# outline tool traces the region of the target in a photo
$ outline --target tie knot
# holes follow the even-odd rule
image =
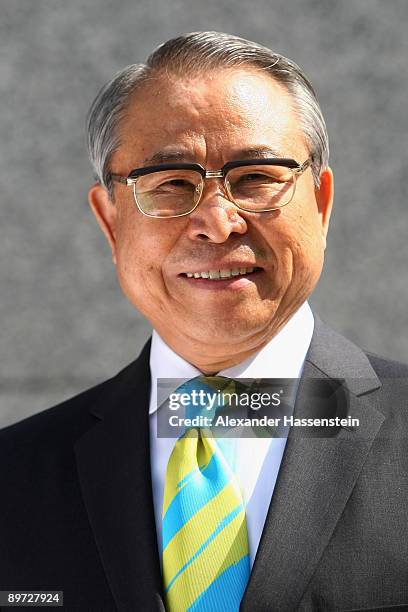
[[[247,387],[239,381],[229,378],[221,376],[199,376],[184,383],[176,389],[176,393],[184,396],[184,403],[186,410],[186,417],[193,418],[201,415],[209,418],[213,418],[218,410],[228,407],[228,406],[235,407],[239,405],[239,396]]]
[[[239,380],[217,375],[206,376],[202,375],[189,380],[184,383],[177,388],[176,392],[180,393],[184,392],[188,393],[192,391],[198,391],[202,390],[206,392],[226,392],[241,392],[249,386],[243,382]]]

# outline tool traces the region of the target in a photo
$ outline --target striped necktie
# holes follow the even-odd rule
[[[237,612],[250,575],[248,539],[244,504],[241,491],[231,466],[227,460],[229,440],[216,441],[209,429],[189,428],[176,442],[168,462],[166,474],[162,520],[163,554],[162,560],[166,605],[168,612]],[[184,393],[194,391],[233,393],[236,387],[235,381],[221,377],[197,377],[176,390]],[[206,414],[214,415],[221,405],[213,406],[212,414],[205,410]]]

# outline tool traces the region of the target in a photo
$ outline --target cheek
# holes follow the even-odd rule
[[[122,213],[119,218],[116,234],[116,251],[118,272],[126,274],[139,271],[142,272],[145,268],[146,260],[145,253],[149,251],[148,238],[148,234],[142,231],[137,222],[136,214]]]
[[[146,219],[137,213],[125,213],[119,216],[116,235],[116,244],[117,272],[119,281],[123,291],[131,301],[139,307],[147,300],[153,298],[159,302],[165,290],[162,271],[164,263],[172,247],[172,241],[168,231],[161,231],[160,221]]]
[[[317,227],[313,224],[307,223],[304,227],[293,244],[293,260],[294,278],[299,291],[304,292],[305,299],[308,294],[312,292],[320,276],[322,270],[324,259],[324,249],[321,234]]]
[[[317,215],[310,215],[300,213],[295,215],[293,213],[280,218],[275,228],[275,239],[277,256],[281,263],[286,268],[292,268],[291,273],[295,276],[301,277],[310,276],[314,277],[317,271],[320,271],[323,261],[324,246],[322,238],[321,229]]]

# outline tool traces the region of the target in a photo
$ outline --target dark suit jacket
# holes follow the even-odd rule
[[[64,590],[64,610],[124,612],[164,610],[161,594],[161,577],[157,549],[150,474],[148,420],[149,382],[149,343],[138,359],[113,378],[60,405],[33,416],[0,431],[0,590]],[[290,435],[248,587],[240,607],[243,612],[265,611],[386,609],[395,606],[408,610],[408,522],[407,367],[367,354],[317,321],[296,403],[296,413],[300,413],[309,400],[303,389],[312,378],[345,380],[349,410],[360,419],[360,427],[353,431],[342,428],[328,438],[302,438]]]

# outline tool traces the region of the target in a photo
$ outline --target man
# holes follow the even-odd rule
[[[333,176],[329,168],[326,127],[312,87],[295,63],[249,41],[222,33],[202,32],[180,36],[159,47],[144,65],[132,65],[120,73],[98,94],[89,115],[89,147],[98,182],[89,191],[89,203],[109,243],[121,288],[131,303],[149,319],[155,332],[137,360],[115,377],[62,404],[3,430],[0,434],[2,491],[0,581],[1,590],[63,590],[67,610],[357,610],[408,606],[406,393],[407,367],[365,353],[314,318],[306,302],[321,274],[333,197]],[[335,386],[341,381],[348,414],[356,418],[357,427],[341,426],[323,437],[302,437],[290,432],[289,438],[240,440],[233,471],[212,437],[192,427],[176,440],[157,436],[158,383],[164,378],[206,382],[300,377],[294,416],[303,415],[309,400],[305,389],[312,380]],[[218,478],[228,473],[222,489],[216,484],[209,504],[216,514],[226,509],[214,502],[228,489],[235,497],[236,513],[206,515],[206,504],[195,507],[203,493],[194,485],[211,486],[210,459],[217,460]],[[323,413],[331,412],[334,394],[326,396]],[[186,489],[190,506],[174,503],[184,495]]]

